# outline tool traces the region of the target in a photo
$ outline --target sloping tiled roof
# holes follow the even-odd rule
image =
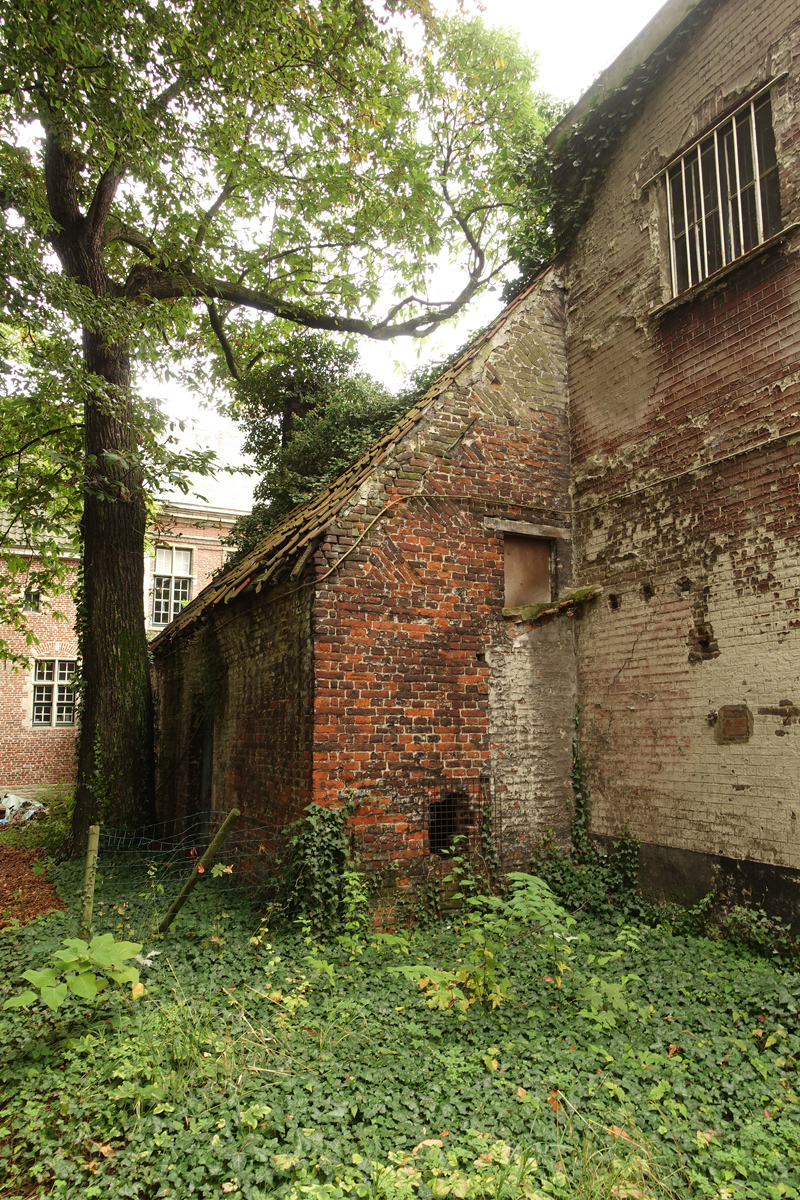
[[[420,419],[429,406],[448,388],[528,297],[541,277],[541,273],[516,295],[494,321],[485,328],[453,364],[426,390],[403,416],[357,460],[328,485],[317,497],[296,507],[281,521],[245,556],[206,586],[150,644],[157,651],[199,619],[212,606],[232,599],[249,586],[254,587],[276,577],[279,570],[301,556],[326,528],[374,470]]]

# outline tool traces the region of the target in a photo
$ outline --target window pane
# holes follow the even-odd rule
[[[36,682],[51,682],[54,680],[55,660],[38,660],[35,664],[35,669],[34,678]]]
[[[154,581],[153,604],[153,624],[167,624],[170,619],[170,604],[171,582],[170,577],[156,577]]]
[[[190,579],[175,579],[173,582],[173,617],[177,616],[183,607],[188,603],[190,596]]]
[[[191,550],[179,549],[174,549],[173,554],[173,573],[177,576],[186,576],[191,574],[191,560],[192,554]]]
[[[700,147],[705,219],[706,251],[708,275],[723,266],[721,224],[716,166],[715,143],[713,136]]]
[[[56,714],[56,724],[61,725],[74,725],[75,694],[73,689],[59,684],[57,691]]]
[[[69,681],[74,676],[76,668],[76,662],[63,660],[58,662],[58,681],[63,683]]]
[[[760,174],[764,174],[773,168],[777,166],[777,162],[774,133],[772,123],[770,98],[768,94],[755,104],[755,125],[757,150]]]
[[[155,558],[155,571],[159,574],[168,574],[172,572],[172,549],[160,547],[156,549]]]
[[[52,694],[53,690],[52,686],[46,686],[40,685],[34,687],[33,710],[33,725],[50,725],[52,722]]]
[[[776,167],[761,179],[762,218],[765,239],[771,237],[782,229],[782,223],[778,171]]]

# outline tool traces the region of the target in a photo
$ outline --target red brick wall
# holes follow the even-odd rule
[[[174,648],[156,646],[162,804],[168,813],[188,804],[186,716],[204,695],[216,696],[214,804],[219,811],[237,803],[249,817],[279,826],[307,802],[338,803],[352,795],[362,802],[355,819],[365,864],[399,862],[405,874],[420,868],[429,849],[429,806],[446,789],[467,792],[471,809],[490,803],[506,861],[524,861],[534,836],[553,826],[563,835],[568,823],[571,720],[575,697],[572,622],[564,617],[544,628],[504,619],[503,536],[487,519],[568,525],[569,473],[562,296],[558,272],[551,272],[381,464],[339,514],[305,569],[317,579],[315,593],[293,582],[247,593],[206,613],[199,633],[180,635]],[[571,585],[569,537],[556,540],[554,587],[563,590]],[[196,682],[205,671],[219,680],[208,688]]]
[[[269,826],[263,836],[268,850],[286,822],[298,816],[310,798],[312,697],[313,691],[310,590],[294,584],[265,594],[246,593],[228,605],[212,610],[196,632],[156,649],[157,805],[161,817],[190,817],[198,812],[203,729],[205,718],[213,723],[212,811],[219,814],[237,805],[246,819]]]
[[[463,781],[476,793],[481,778],[492,792],[506,859],[524,858],[535,836],[551,825],[563,832],[567,821],[570,719],[573,707],[572,630],[564,627],[557,645],[550,631],[509,624],[503,617],[503,534],[485,526],[486,517],[563,524],[569,496],[562,312],[557,282],[551,275],[523,311],[427,416],[413,436],[330,532],[315,560],[320,580],[315,608],[314,799],[325,804],[353,793],[370,801],[357,819],[367,860],[398,860],[409,870],[427,853],[428,804]],[[557,588],[571,585],[569,541],[558,542]],[[524,703],[527,729],[514,723]],[[513,769],[526,764],[521,788]],[[543,672],[552,686],[538,690]],[[347,561],[322,579],[346,553]],[[519,691],[506,706],[517,680]]]
[[[70,783],[74,777],[74,744],[77,727],[32,727],[33,683],[32,669],[13,670],[9,662],[0,671],[0,787],[28,789],[59,783]],[[193,552],[192,569],[194,591],[202,590],[223,561],[224,550],[219,539],[227,534],[233,521],[221,514],[210,516],[185,514],[177,520],[166,509],[154,537],[165,544],[191,547]],[[30,614],[30,628],[39,640],[39,645],[28,648],[24,637],[7,630],[1,631],[15,650],[34,658],[77,659],[77,640],[74,632],[75,608],[70,596],[43,597],[41,613]],[[150,565],[146,615],[152,616],[152,556],[146,565]],[[52,614],[53,610],[63,613],[65,620],[56,620]]]
[[[603,584],[606,595],[580,626],[579,659],[584,745],[589,759],[597,832],[617,833],[626,817],[644,842],[800,868],[800,729],[791,707],[800,702],[798,507],[800,246],[796,234],[756,259],[733,267],[715,288],[660,316],[652,311],[668,298],[665,217],[660,183],[641,187],[674,155],[760,85],[789,69],[772,93],[785,225],[800,219],[798,133],[800,25],[794,3],[761,4],[728,0],[701,29],[623,138],[589,220],[568,258],[570,400],[575,489],[578,579]],[[746,705],[754,719],[747,742],[720,742],[717,713],[726,705]]]
[[[28,788],[44,785],[70,782],[74,775],[74,727],[34,727],[32,723],[33,711],[33,690],[32,671],[25,668],[14,669],[12,662],[4,662],[0,671],[0,785],[3,789]],[[34,659],[77,659],[77,646],[73,628],[75,616],[74,605],[68,595],[51,599],[42,596],[40,612],[28,614],[29,627],[38,639],[38,645],[28,647],[24,637],[4,627],[0,631],[13,649]],[[63,613],[63,619],[56,619],[54,612]]]

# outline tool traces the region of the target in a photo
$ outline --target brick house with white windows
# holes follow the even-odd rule
[[[561,253],[391,432],[312,504],[297,509],[255,551],[190,604],[153,644],[159,708],[159,802],[165,815],[240,805],[246,815],[280,824],[313,800],[331,803],[353,792],[366,800],[358,815],[369,859],[403,859],[409,871],[475,822],[464,796],[492,802],[504,860],[519,861],[546,827],[567,835],[572,705],[578,695],[596,835],[612,836],[627,822],[643,843],[642,880],[653,894],[696,896],[716,886],[796,906],[800,868],[800,561],[798,553],[800,398],[800,11],[788,0],[670,0],[563,120],[553,134]],[[573,588],[594,586],[594,598],[577,601]],[[517,594],[517,553],[525,560]]]
[[[75,608],[68,594],[51,597],[27,591],[22,599],[30,627],[39,643],[28,648],[22,635],[0,630],[15,650],[31,656],[29,669],[16,669],[5,660],[0,671],[0,789],[34,795],[39,787],[71,782],[74,777],[74,751],[76,727],[75,693],[71,683],[77,664],[78,647],[74,630]],[[165,502],[149,537],[151,545],[145,560],[144,616],[149,637],[159,633],[190,599],[205,587],[228,555],[220,540],[228,534],[238,513],[197,504]]]

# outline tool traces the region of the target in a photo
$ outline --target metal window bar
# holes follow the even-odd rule
[[[692,268],[690,251],[689,246],[689,227],[685,172],[685,158],[681,160],[681,186],[683,201],[684,223],[684,233],[686,248],[687,270],[688,286],[691,287],[695,282],[692,277]]]
[[[769,98],[760,93],[712,132],[713,161],[716,189],[721,258],[723,267],[753,248],[748,241],[743,202],[744,190],[753,186],[757,245],[766,240],[762,183],[768,174],[760,160],[756,122],[756,100],[765,107],[769,105]],[[703,143],[709,144],[707,135],[664,172],[670,240],[670,270],[673,295],[679,294],[678,242],[683,238],[685,247],[687,288],[691,288],[714,272],[710,265],[705,199],[706,183],[711,196],[711,180],[707,181],[703,161]],[[751,180],[743,181],[739,139],[745,135],[745,124],[753,159]],[[683,221],[683,231],[676,230],[673,187],[678,185]],[[692,218],[690,222],[690,197],[692,204]],[[723,163],[725,188],[723,193]]]
[[[719,148],[719,127],[714,132],[714,148],[715,170],[717,184],[718,214],[722,262],[722,266],[727,265],[728,261],[726,231],[724,221],[722,184],[720,171]]]
[[[761,194],[761,175],[756,134],[755,105],[751,100],[749,108],[749,122],[753,159],[754,185],[758,244],[764,241],[764,229]]]
[[[701,151],[702,143],[699,143],[697,149],[697,174],[700,205],[703,252],[704,278],[709,275],[708,261],[708,253],[706,223],[705,201],[704,196],[704,181],[703,176]]]

